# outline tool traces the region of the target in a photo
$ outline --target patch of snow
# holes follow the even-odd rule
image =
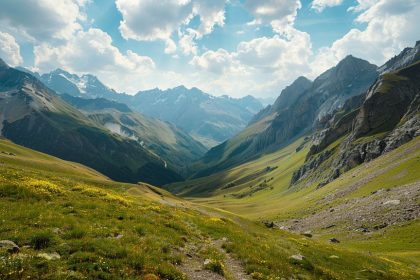
[[[117,134],[124,137],[128,138],[132,140],[139,141],[139,138],[133,134],[131,135],[130,135],[123,130],[120,124],[107,122],[104,126],[113,133]],[[141,141],[140,143],[143,147],[144,143],[145,142]]]

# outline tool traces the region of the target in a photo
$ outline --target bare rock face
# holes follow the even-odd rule
[[[313,139],[313,145],[310,149],[305,164],[294,173],[291,181],[291,185],[308,176],[315,179],[315,175],[330,168],[329,175],[321,179],[320,187],[336,179],[340,174],[349,170],[364,162],[370,161],[385,153],[395,149],[420,135],[420,61],[405,68],[384,74],[374,83],[364,96],[364,100],[359,108],[354,108],[347,102],[341,111],[335,112],[335,116],[328,116],[328,120],[324,122],[324,128],[317,133]],[[329,145],[345,135],[347,135],[340,145],[329,150],[325,150]],[[328,162],[328,166],[321,164],[334,152],[334,158]],[[360,105],[355,102],[354,106]],[[322,165],[323,169],[318,169]]]
[[[318,168],[323,162],[331,156],[332,152],[331,150],[326,150],[318,155],[314,156],[302,166],[292,174],[291,184],[295,183],[299,180],[303,178],[307,175],[313,170]]]
[[[420,41],[417,41],[414,47],[412,48],[409,47],[404,49],[400,54],[394,57],[387,62],[382,66],[378,69],[382,73],[386,73],[400,69],[410,65],[411,64],[419,60],[420,60]]]

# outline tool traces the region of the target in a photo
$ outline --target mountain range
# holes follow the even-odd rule
[[[67,97],[62,98],[32,75],[10,67],[1,60],[0,69],[0,126],[1,135],[19,144],[60,157],[67,160],[83,163],[99,171],[113,179],[128,182],[144,181],[159,185],[182,179],[181,174],[186,163],[198,158],[204,153],[205,148],[185,133],[170,124],[144,117],[132,112],[126,105],[102,99],[92,100],[84,100]],[[68,103],[82,109],[80,111]]]
[[[80,76],[58,69],[48,73],[40,75],[35,73],[45,85],[59,93],[85,98],[104,98],[128,105],[134,111],[169,122],[183,129],[201,143],[209,148],[218,144],[228,139],[245,127],[255,113],[262,109],[262,103],[250,95],[239,99],[226,96],[215,97],[195,88],[188,89],[183,86],[165,90],[156,89],[141,91],[134,95],[119,93],[103,84],[99,79],[91,75],[84,75]]]
[[[379,75],[377,67],[366,61],[348,55],[334,67],[324,72],[312,82],[301,76],[289,86],[285,88],[272,106],[268,106],[254,117],[249,126],[234,137],[210,150],[196,165],[198,172],[196,176],[206,175],[243,162],[260,155],[277,149],[290,143],[297,138],[311,131],[325,116],[344,105],[346,100],[367,90]]]

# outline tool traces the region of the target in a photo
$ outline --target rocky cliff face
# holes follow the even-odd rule
[[[254,116],[250,123],[255,123],[269,116],[277,113],[288,108],[296,102],[296,100],[300,98],[312,85],[312,81],[304,77],[300,77],[295,80],[292,84],[283,89],[279,96],[276,100],[273,105],[269,105]]]
[[[420,60],[420,41],[417,41],[414,47],[413,48],[409,47],[405,48],[401,53],[391,59],[378,69],[380,73],[386,73],[390,72],[406,67],[415,62]]]
[[[334,115],[335,121],[329,122],[326,129],[322,130],[316,134],[305,164],[295,172],[292,178],[292,184],[303,179],[320,173],[320,169],[325,170],[332,169],[332,171],[324,173],[320,186],[322,186],[338,177],[342,173],[364,162],[369,161],[383,154],[396,148],[420,135],[420,61],[397,71],[384,73],[368,90],[360,107],[353,110],[348,105],[347,112],[343,117],[339,112]],[[346,135],[339,146],[328,148],[333,142]],[[391,60],[393,65],[405,65],[394,59]]]

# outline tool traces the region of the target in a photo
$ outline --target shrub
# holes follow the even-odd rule
[[[75,228],[66,233],[63,238],[66,239],[80,239],[84,237],[86,232],[81,229],[79,229]]]
[[[140,236],[145,236],[146,234],[146,232],[144,228],[140,226],[139,226],[135,227],[135,229],[136,233]]]
[[[43,249],[48,247],[52,244],[53,238],[53,237],[50,233],[46,232],[42,232],[34,235],[31,237],[30,244],[37,250]]]
[[[144,269],[145,265],[145,258],[143,255],[137,254],[138,255],[131,256],[130,259],[130,265],[135,271],[140,272]]]
[[[205,264],[204,268],[207,270],[209,270],[219,274],[223,276],[225,275],[225,268],[223,263],[219,260],[210,260],[209,262]]]

